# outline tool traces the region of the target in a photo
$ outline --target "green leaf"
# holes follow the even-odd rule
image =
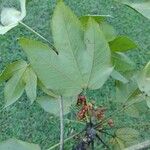
[[[141,1],[137,2],[132,2],[128,0],[120,0],[120,3],[121,1],[124,5],[125,4],[130,7],[136,11],[140,13],[145,17],[149,19],[150,19],[150,1],[149,0],[144,2],[139,2]]]
[[[84,38],[86,46],[87,55],[86,56],[87,60],[82,64],[85,64],[87,69],[86,74],[84,77],[85,78],[89,89],[97,89],[101,87],[105,82],[107,80],[113,69],[111,65],[111,54],[107,41],[106,41],[102,31],[100,29],[98,24],[91,18],[90,18],[88,22],[87,29],[86,29]]]
[[[25,85],[22,79],[24,72],[26,69],[27,68],[23,68],[21,69],[15,73],[12,77],[6,84],[4,90],[4,95],[6,103],[5,107],[7,107],[15,102],[20,98],[23,93],[25,86]]]
[[[11,78],[13,75],[14,74],[21,69],[26,68],[27,67],[27,63],[25,61],[21,60],[20,61],[16,61],[6,66],[6,68],[4,70],[0,75],[0,84],[5,81]]]
[[[58,116],[59,116],[60,112],[60,105],[59,107],[60,103],[59,105],[60,101],[59,103],[60,99],[59,98],[55,99],[57,98],[53,98],[48,96],[40,96],[42,97],[38,97],[37,101],[40,105],[45,111],[55,115]],[[63,100],[64,98],[63,103],[64,101],[63,105],[64,107],[63,106],[64,110],[64,115],[65,115],[70,112],[70,108],[72,104],[74,104],[77,98],[78,97],[64,97]]]
[[[125,72],[128,71],[136,69],[135,68],[135,63],[131,61],[129,57],[128,57],[124,54],[120,52],[116,52],[112,53],[112,62],[115,67],[116,70],[119,71]]]
[[[131,49],[133,49],[137,48],[137,46],[132,40],[125,36],[120,36],[116,38],[112,41],[110,42],[109,43],[109,44],[111,51],[115,52],[118,51],[122,52],[127,51]]]
[[[46,88],[47,89],[53,89],[53,90],[56,94],[57,95],[75,95],[81,92],[82,91],[81,86],[81,82],[80,78],[76,72],[79,71],[75,69],[73,63],[74,63],[73,59],[67,59],[69,58],[65,56],[60,54],[59,56],[54,52],[47,45],[37,41],[21,38],[20,43],[24,50],[26,52],[30,62],[33,69],[37,75],[39,79],[44,85]]]
[[[96,23],[93,19],[89,19],[87,28],[84,35],[81,24],[79,20],[67,6],[65,6],[63,2],[59,2],[56,7],[52,20],[52,29],[54,44],[59,53],[58,55],[47,45],[40,42],[23,38],[19,40],[21,45],[26,53],[30,61],[31,65],[36,73],[39,79],[47,89],[52,89],[56,95],[70,96],[79,94],[82,90],[87,88],[92,89],[97,89],[101,87],[105,82],[108,78],[112,71],[111,60],[111,55],[110,51],[109,46],[102,32],[99,27],[98,23]]]
[[[150,96],[150,62],[148,62],[144,68],[143,67],[143,71],[142,69],[138,74],[136,78],[137,80],[138,85],[140,90],[145,93],[149,96]]]
[[[24,73],[23,78],[23,79],[25,83],[25,90],[27,95],[31,102],[32,103],[35,101],[37,94],[36,95],[37,85],[37,76],[36,75],[30,66],[29,66]]]
[[[129,81],[122,75],[117,71],[115,70],[114,69],[111,75],[112,78],[118,81],[120,81],[125,84],[126,83]]]
[[[137,140],[139,137],[139,132],[137,130],[130,128],[121,128],[116,131],[116,136],[120,139],[126,142],[127,143],[131,143],[137,141]]]
[[[29,143],[25,142],[15,139],[10,139],[1,143],[0,144],[0,150],[41,150],[39,146],[36,144]]]
[[[85,52],[85,47],[83,39],[84,34],[81,23],[75,14],[71,11],[69,7],[65,6],[66,5],[62,2],[59,2],[55,8],[52,20],[52,32],[53,36],[54,44],[59,53],[59,59],[63,61],[63,69],[70,72],[70,71],[75,73],[76,75],[76,82],[80,83],[78,84],[83,84],[84,81],[82,77],[82,73],[84,73],[83,67],[80,61],[82,61],[82,57],[80,55]],[[70,63],[70,65],[69,66],[65,63]],[[68,58],[64,60],[64,57]],[[71,58],[71,62],[70,60]]]

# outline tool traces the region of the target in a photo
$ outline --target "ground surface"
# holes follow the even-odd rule
[[[0,112],[0,141],[2,141],[12,137],[30,142],[36,143],[40,144],[43,150],[49,147],[58,142],[59,136],[59,125],[57,119],[45,112],[35,103],[31,107],[28,99],[24,94],[21,99],[12,106],[7,109],[7,110]],[[113,16],[113,18],[108,20],[115,28],[120,35],[127,35],[137,43],[140,48],[129,54],[136,63],[138,68],[145,64],[150,58],[150,54],[147,54],[148,50],[150,50],[150,21],[147,20],[141,15],[129,8],[115,3],[110,0],[65,0],[66,4],[70,6],[75,12],[78,16],[82,15],[91,14],[109,14]],[[27,7],[27,16],[24,21],[27,24],[33,28],[38,31],[48,39],[51,40],[50,22],[52,13],[55,6],[55,0],[29,0]],[[0,71],[5,67],[5,65],[12,61],[23,58],[26,59],[25,55],[20,48],[17,43],[17,39],[23,35],[27,37],[35,37],[35,35],[31,33],[22,26],[19,26],[14,29],[4,36],[0,36]],[[110,96],[113,94],[114,90],[112,81],[108,81],[108,84],[104,86],[103,90],[99,90],[95,91],[89,93],[90,97],[98,101],[98,103],[106,105]],[[0,7],[9,5],[12,6],[14,1],[10,0],[0,0]],[[4,105],[3,86],[0,86],[0,109]],[[148,130],[145,131],[144,128],[141,128],[141,139],[148,138]],[[128,118],[128,120],[121,120],[129,124],[137,120],[135,119]],[[70,146],[66,146],[66,150],[71,150]],[[108,105],[113,109],[115,109],[112,105]],[[141,120],[146,118],[148,121],[148,118],[144,116]],[[118,118],[119,120],[123,118]]]

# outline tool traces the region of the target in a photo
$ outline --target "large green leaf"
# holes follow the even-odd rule
[[[108,78],[112,71],[111,62],[111,55],[109,47],[107,41],[106,41],[102,31],[100,29],[98,24],[91,18],[90,18],[88,22],[87,28],[85,32],[85,36],[84,38],[86,46],[87,55],[85,56],[88,58],[86,62],[82,62],[87,66],[84,68],[87,68],[86,74],[87,75],[83,77],[86,79],[86,83],[89,88],[92,89],[97,89],[101,87]]]
[[[37,93],[36,95],[37,85],[37,76],[36,75],[30,66],[29,66],[24,73],[23,78],[23,79],[25,83],[25,90],[27,95],[31,102],[32,104],[36,98]]]
[[[0,75],[0,84],[4,81],[5,81],[11,78],[13,75],[14,74],[19,70],[27,67],[27,63],[25,61],[21,60],[20,61],[16,61],[6,66],[6,67],[2,73]]]
[[[21,69],[15,73],[12,77],[6,84],[4,90],[4,95],[6,103],[5,107],[6,107],[12,104],[18,100],[21,96],[23,93],[25,86],[25,85],[22,79],[24,72],[26,69],[27,68],[23,68]]]
[[[33,144],[29,143],[14,139],[10,139],[1,143],[0,144],[0,150],[41,150],[39,146],[37,144]]]
[[[54,42],[54,44],[59,53],[59,57],[60,63],[62,62],[64,72],[68,72],[73,73],[76,75],[76,81],[79,85],[84,83],[84,81],[82,75],[84,73],[84,69],[81,62],[83,58],[82,57],[82,53],[84,53],[85,49],[85,47],[83,39],[84,33],[82,29],[82,26],[79,20],[75,14],[71,11],[69,7],[65,6],[66,5],[62,2],[59,2],[55,8],[52,20],[52,31]]]
[[[123,3],[124,4],[125,4],[135,10],[140,13],[145,17],[149,19],[150,19],[150,1],[148,0],[144,2],[139,2],[141,1],[137,2],[132,2],[128,0],[118,0],[118,1]]]
[[[45,111],[55,115],[58,116],[59,116],[60,112],[60,103],[59,105],[60,98],[54,98],[47,96],[40,96],[42,97],[38,97],[37,101],[40,105]],[[70,106],[73,104],[75,104],[77,97],[63,97],[64,101],[63,99],[63,104],[64,108],[63,106],[64,111],[64,115],[70,112]]]
[[[131,49],[133,49],[137,48],[137,46],[132,40],[125,36],[120,36],[116,38],[112,41],[110,42],[109,43],[111,51],[115,52],[118,51],[122,52],[127,51]]]
[[[47,45],[37,41],[26,39],[24,38],[20,39],[20,43],[27,55],[35,72],[40,80],[47,89],[52,89],[57,95],[70,96],[78,94],[84,89],[88,88],[91,89],[97,89],[102,86],[109,76],[112,70],[111,63],[111,59],[109,46],[102,32],[99,27],[98,23],[91,18],[89,19],[87,27],[85,31],[85,36],[83,29],[79,20],[67,6],[65,6],[63,2],[59,2],[56,7],[52,20],[52,29],[54,44],[59,53],[58,55],[54,52]]]
[[[129,57],[128,57],[124,54],[120,52],[115,52],[113,53],[112,54],[112,59],[113,65],[114,65],[116,70],[119,71],[125,72],[128,71],[136,69],[135,68],[135,63],[131,61]]]
[[[142,92],[145,92],[149,97],[150,95],[150,62],[148,62],[144,68],[143,67],[143,71],[142,69],[137,76],[137,81],[139,88]]]

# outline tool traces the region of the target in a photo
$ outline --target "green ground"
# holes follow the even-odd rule
[[[40,144],[43,150],[49,147],[58,142],[59,136],[59,123],[56,118],[45,112],[35,103],[31,106],[28,100],[24,94],[20,100],[6,110],[0,113],[0,141],[6,140],[6,139],[14,137],[18,139],[26,141]],[[129,8],[115,3],[110,0],[65,0],[66,4],[70,6],[75,12],[78,16],[88,14],[109,14],[114,17],[108,20],[115,28],[120,35],[127,35],[137,43],[140,48],[134,51],[129,54],[136,63],[138,68],[145,64],[150,58],[150,55],[147,54],[148,50],[150,50],[150,22],[136,12]],[[51,41],[50,21],[53,10],[55,6],[55,0],[30,0],[27,7],[27,16],[24,21],[24,22],[39,32]],[[36,37],[21,26],[18,26],[4,36],[0,36],[0,71],[4,68],[6,64],[10,63],[12,61],[23,58],[26,59],[26,57],[17,43],[17,39],[23,35],[27,37]],[[89,93],[90,97],[98,101],[98,103],[106,105],[108,104],[111,109],[116,109],[109,102],[109,98],[114,92],[113,83],[110,79],[104,87],[103,90],[99,90],[95,91]],[[140,128],[140,131],[143,131],[141,135],[141,140],[147,138],[150,133],[149,129]],[[13,5],[13,0],[0,0],[0,7],[8,5]],[[2,85],[0,88],[0,107],[4,106],[3,87]],[[129,118],[126,120],[121,117],[117,119],[130,124],[138,120]],[[150,118],[143,116],[141,118],[141,122],[145,119],[149,122]],[[70,150],[69,145],[65,150]]]

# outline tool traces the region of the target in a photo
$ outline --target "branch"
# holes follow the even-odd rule
[[[97,135],[99,134],[96,134],[96,136],[107,149],[110,149],[108,145]]]
[[[64,112],[63,105],[63,98],[61,95],[60,100],[60,150],[63,150],[64,148],[64,118],[63,120],[64,115],[63,117]]]
[[[147,141],[140,143],[136,145],[134,145],[128,148],[124,149],[125,150],[148,150],[149,147],[150,149],[150,140],[147,140]]]

